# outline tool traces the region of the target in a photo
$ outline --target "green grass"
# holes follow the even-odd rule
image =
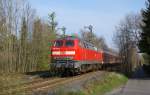
[[[106,76],[101,80],[96,80],[90,83],[87,83],[84,87],[82,91],[75,92],[69,91],[71,92],[66,92],[61,90],[61,91],[56,93],[56,95],[102,95],[106,93],[107,92],[109,92],[116,88],[121,86],[124,85],[127,81],[128,80],[127,77],[126,77],[123,75],[115,73],[108,73],[107,76]]]
[[[85,93],[86,91],[85,95],[102,95],[107,92],[109,92],[115,88],[116,88],[126,83],[127,82],[127,78],[124,76],[119,74],[113,73],[110,74],[103,79],[104,80],[99,81],[95,81],[87,91],[85,88]]]

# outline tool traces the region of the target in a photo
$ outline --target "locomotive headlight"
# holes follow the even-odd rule
[[[54,51],[53,50],[52,55],[60,55],[62,53],[59,51]]]
[[[68,55],[75,55],[75,51],[66,51],[65,54]]]

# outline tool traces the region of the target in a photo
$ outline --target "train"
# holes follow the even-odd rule
[[[65,73],[69,72],[77,74],[80,73],[88,72],[89,71],[98,70],[103,68],[109,65],[114,65],[120,62],[119,57],[117,53],[113,53],[108,51],[100,50],[99,50],[92,44],[88,42],[77,37],[71,36],[67,36],[65,37],[59,38],[54,41],[52,47],[50,48],[51,54],[50,53],[51,61],[51,68],[54,72],[61,73]]]

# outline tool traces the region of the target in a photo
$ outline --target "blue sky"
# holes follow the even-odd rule
[[[94,27],[94,32],[99,36],[103,36],[109,46],[110,47],[114,47],[112,39],[113,35],[115,31],[115,26],[118,25],[119,21],[124,18],[124,16],[130,13],[138,13],[143,8],[145,8],[145,0],[29,0],[29,3],[30,1],[32,7],[36,9],[38,15],[43,18],[47,18],[48,13],[53,11],[56,12],[57,20],[59,24],[59,27],[65,26],[67,29],[67,34],[75,33],[79,33],[81,29],[85,26],[89,25],[93,25]]]

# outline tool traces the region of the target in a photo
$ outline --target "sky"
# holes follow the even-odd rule
[[[112,38],[113,40],[113,35],[115,32],[115,26],[117,26],[122,19],[128,14],[133,13],[139,13],[143,7],[144,9],[145,7],[145,0],[29,0],[30,5],[31,3],[32,8],[36,9],[37,15],[44,19],[47,19],[49,13],[54,12],[56,13],[56,19],[59,25],[58,27],[60,27],[65,26],[67,29],[67,34],[71,34],[74,33],[79,34],[80,30],[83,29],[84,26],[92,25],[93,26],[93,30],[96,35],[101,36],[105,38],[106,42],[110,48],[113,47],[115,47]]]

